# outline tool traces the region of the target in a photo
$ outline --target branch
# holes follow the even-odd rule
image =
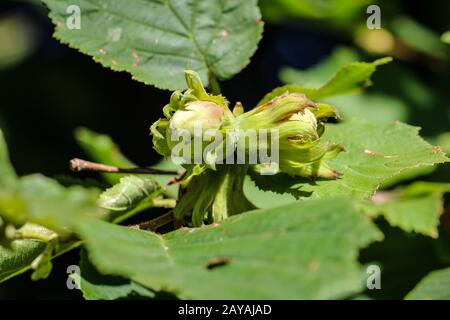
[[[170,211],[154,219],[134,225],[128,226],[135,229],[144,230],[155,231],[163,226],[164,226],[174,221],[173,211]]]
[[[113,166],[97,163],[92,162],[76,158],[70,161],[70,169],[75,172],[90,171],[108,173],[136,174],[150,174],[173,175],[177,175],[179,172],[172,171],[168,171],[143,167],[141,168],[121,168]]]

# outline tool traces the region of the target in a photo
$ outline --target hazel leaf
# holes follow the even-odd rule
[[[433,166],[437,164],[448,162],[449,158],[443,153],[439,147],[434,147],[425,141],[418,135],[419,128],[398,122],[386,124],[373,123],[366,120],[354,119],[340,124],[329,124],[322,138],[324,140],[343,145],[346,151],[340,154],[335,158],[325,162],[343,175],[335,180],[318,179],[314,181],[306,179],[298,179],[294,184],[291,179],[276,179],[277,185],[272,185],[268,182],[273,180],[273,176],[261,176],[255,179],[257,186],[247,182],[245,192],[247,196],[255,205],[260,206],[258,199],[263,199],[263,203],[270,207],[293,201],[293,198],[275,197],[270,202],[269,195],[263,191],[288,192],[293,193],[296,188],[302,193],[310,194],[311,198],[321,198],[341,195],[354,196],[360,199],[369,199],[383,182],[403,172],[408,169]]]
[[[446,268],[432,272],[422,279],[416,287],[407,295],[405,299],[410,300],[446,300],[450,299],[450,268]]]
[[[443,195],[450,191],[450,183],[446,183],[416,182],[405,187],[400,187],[393,190],[375,194],[372,201],[363,205],[363,211],[373,217],[384,216],[392,226],[396,226],[408,232],[415,232],[435,238],[438,238],[438,228],[440,217],[443,212]]]
[[[174,293],[180,298],[203,299],[321,299],[341,298],[364,290],[363,271],[357,260],[359,250],[374,241],[382,239],[382,235],[369,219],[357,212],[351,199],[332,198],[289,205],[270,210],[259,210],[247,212],[229,218],[218,224],[193,229],[185,228],[163,235],[115,225],[100,221],[85,221],[79,225],[79,234],[84,240],[91,261],[99,271],[105,274],[122,276],[156,291],[166,291]]]
[[[162,0],[136,0],[132,1],[114,0],[42,0],[50,8],[50,16],[56,27],[55,36],[60,41],[89,55],[104,66],[117,71],[125,71],[131,74],[134,79],[160,88],[173,90],[186,88],[183,70],[188,69],[197,71],[206,85],[209,72],[221,79],[228,79],[247,65],[261,38],[263,27],[261,16],[256,0],[210,0],[206,1]],[[66,20],[78,18],[67,13],[69,6],[78,6],[80,13],[80,28],[69,28]]]
[[[275,89],[266,95],[259,104],[260,105],[265,103],[276,97],[281,95],[287,92],[292,93],[303,93],[310,99],[316,101],[335,96],[356,92],[371,85],[370,79],[378,67],[392,61],[391,57],[385,57],[369,63],[367,62],[353,62],[345,65],[329,80],[321,86],[316,88],[312,88],[291,84],[286,85]]]

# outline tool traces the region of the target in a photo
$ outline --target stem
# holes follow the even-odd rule
[[[152,203],[155,207],[162,208],[168,208],[173,209],[176,205],[176,200],[172,198],[154,198],[152,199]]]
[[[92,162],[76,158],[70,161],[70,169],[75,172],[87,171],[91,171],[107,173],[144,174],[154,174],[171,175],[175,175],[178,173],[173,171],[168,171],[143,167],[141,168],[121,168],[113,166],[97,163]]]
[[[216,95],[220,95],[221,93],[221,88],[218,80],[214,73],[211,70],[208,75],[209,79],[210,88],[213,94]]]
[[[118,224],[130,218],[138,213],[139,213],[154,206],[152,202],[150,201],[145,201],[133,209],[124,214],[117,217],[111,222],[114,224]]]
[[[246,197],[243,190],[244,180],[248,170],[248,165],[236,165],[234,166],[226,166],[218,169],[222,174],[220,185],[216,192],[215,198],[212,207],[212,215],[214,223],[224,220],[230,216],[238,214],[247,211],[257,209]]]
[[[174,217],[173,212],[172,210],[154,219],[135,225],[130,226],[130,227],[138,229],[145,230],[155,231],[161,227],[169,223],[174,221]]]

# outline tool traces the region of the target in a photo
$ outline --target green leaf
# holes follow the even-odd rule
[[[446,50],[445,45],[440,40],[439,35],[427,27],[406,16],[402,16],[395,19],[392,24],[392,28],[395,34],[404,42],[411,47],[426,54],[430,55],[436,58],[444,58]]]
[[[156,295],[152,291],[132,281],[117,277],[103,275],[98,272],[88,259],[85,250],[81,250],[80,259],[80,268],[81,274],[73,273],[70,276],[74,281],[80,285],[80,288],[83,293],[83,297],[88,300],[111,300],[129,297],[135,298],[138,296],[152,298]]]
[[[383,181],[402,172],[407,169],[430,166],[450,161],[439,147],[434,147],[422,139],[419,135],[419,128],[399,122],[390,123],[382,125],[363,120],[353,119],[345,123],[328,126],[329,131],[324,134],[323,139],[344,145],[347,151],[343,153],[334,159],[327,161],[331,166],[344,175],[336,181],[317,181],[316,185],[306,189],[314,192],[316,197],[340,194],[349,194],[361,197],[369,197]]]
[[[156,206],[154,202],[157,197],[163,193],[163,191],[154,180],[152,177],[145,175],[131,175],[121,178],[119,183],[104,191],[99,198],[98,205],[102,208],[109,210],[109,214],[106,220],[118,223],[123,221],[138,213],[151,207]]]
[[[396,121],[400,121],[407,122],[409,117],[409,105],[402,100],[392,96],[383,94],[366,93],[362,94],[353,94],[334,97],[325,100],[335,106],[339,106],[339,113],[343,119],[358,118],[365,119],[379,123],[384,123]]]
[[[121,178],[119,183],[108,189],[101,194],[99,200],[99,206],[112,211],[127,211],[133,209],[141,202],[149,197],[158,190],[156,183],[152,178],[143,175],[141,176],[128,176]]]
[[[25,17],[17,14],[13,11],[9,11],[2,15],[2,19],[0,21],[0,42],[2,45],[0,52],[0,70],[10,68],[20,63],[33,53],[38,43],[35,32],[31,30],[27,27],[27,21]]]
[[[442,33],[441,40],[441,41],[447,44],[450,44],[450,31],[445,32],[443,35]]]
[[[363,210],[373,217],[383,215],[392,226],[396,226],[408,232],[412,231],[436,238],[438,235],[439,218],[443,210],[443,194],[450,191],[450,184],[422,182],[416,182],[416,183],[390,191],[375,194],[371,203],[364,206]]]
[[[280,73],[280,78],[284,83],[304,86],[309,87],[319,87],[328,81],[331,74],[335,74],[339,69],[352,62],[357,60],[358,57],[355,51],[344,47],[340,47],[332,52],[332,54],[324,60],[319,62],[320,63],[306,70],[299,70],[292,68],[283,68]]]
[[[405,298],[409,300],[450,300],[450,268],[448,268],[435,271],[433,271],[422,280],[419,283]]]
[[[316,19],[320,20],[320,26],[324,27],[323,24],[348,28],[353,29],[361,15],[372,2],[368,0],[330,0],[326,1],[306,0],[260,0],[260,5],[265,18],[277,23],[285,23],[288,18],[294,19],[297,21],[304,21],[308,19]]]
[[[355,62],[348,64],[339,70],[335,75],[335,76],[319,89],[317,97],[310,97],[314,100],[323,99],[327,97],[346,94],[357,91],[370,85],[371,85],[370,78],[376,70],[377,67],[393,61],[391,57],[384,57],[386,58],[378,59],[371,63],[361,62]]]
[[[50,16],[56,27],[55,37],[86,54],[93,56],[94,60],[116,71],[127,71],[137,80],[160,88],[173,90],[185,88],[184,70],[189,69],[199,72],[203,81],[207,83],[208,73],[213,73],[221,79],[227,79],[237,73],[249,63],[249,59],[253,54],[261,37],[263,27],[259,10],[256,0],[215,0],[203,1],[165,0],[137,0],[130,2],[119,0],[42,0],[50,9]],[[81,30],[69,30],[65,21],[69,16],[66,11],[69,5],[77,5],[81,10]]]
[[[438,168],[435,166],[428,166],[424,167],[418,167],[410,169],[407,169],[392,177],[384,181],[383,182],[380,186],[381,189],[386,189],[399,184],[400,183],[413,180],[416,178],[426,176],[433,173]]]
[[[82,187],[76,186],[65,188],[53,180],[38,174],[22,177],[16,186],[7,190],[0,190],[0,215],[10,221],[20,225],[29,222],[44,226],[56,232],[61,236],[69,236],[73,230],[72,228],[79,219],[89,217],[103,217],[106,213],[97,206],[98,191],[94,189],[86,189]]]
[[[14,169],[10,163],[8,151],[7,146],[2,132],[0,129],[0,173],[1,171],[0,178],[0,188],[7,188],[15,184],[17,180],[17,176]]]
[[[339,113],[344,119],[352,117],[364,118],[379,122],[396,121],[408,121],[408,106],[401,100],[389,95],[381,94],[352,94],[334,97],[325,100],[333,105],[340,106]],[[346,48],[338,48],[328,57],[317,65],[305,70],[299,70],[291,68],[284,68],[280,74],[280,78],[284,83],[297,85],[302,87],[313,88],[319,88],[329,80],[329,75],[334,74],[341,69],[341,73],[352,66],[357,68],[354,62],[358,57],[354,51]],[[370,64],[365,63],[363,67],[357,67],[362,70],[370,69]],[[317,94],[317,92],[313,92],[313,96]],[[354,75],[358,77],[361,75]]]
[[[370,85],[371,85],[370,79],[378,66],[388,63],[393,59],[389,57],[385,57],[374,61],[370,63],[364,62],[353,62],[348,64],[343,67],[327,82],[319,88],[311,88],[295,85],[286,85],[275,89],[266,95],[259,104],[260,105],[267,102],[276,97],[287,92],[292,93],[304,93],[309,99],[317,101],[330,97],[340,95],[356,92]]]
[[[301,189],[296,188],[297,183],[292,183],[293,178],[284,174],[274,176],[270,176],[278,182],[272,183],[270,178],[255,174],[251,174],[251,177],[247,176],[244,185],[244,194],[256,207],[264,209],[273,208],[282,205],[293,203],[301,196]],[[302,194],[306,196],[308,194]]]
[[[31,262],[45,250],[46,246],[44,242],[33,240],[15,240],[10,243],[10,248],[0,245],[0,283],[5,281],[29,269]]]
[[[298,180],[294,186],[289,179],[278,179],[278,184],[274,186],[267,182],[258,182],[258,187],[267,190],[280,192],[284,186],[284,190],[292,192],[291,188],[298,188],[302,192],[311,193],[311,198],[320,198],[343,195],[350,195],[362,199],[368,199],[384,181],[408,169],[431,166],[450,161],[439,148],[431,146],[418,135],[419,129],[399,122],[384,124],[378,124],[363,120],[353,119],[349,121],[335,125],[328,125],[327,130],[321,139],[343,145],[346,150],[337,157],[326,162],[333,168],[344,175],[336,180],[318,180],[314,181]],[[248,183],[246,193],[250,201],[259,206],[258,198],[267,196],[264,192],[255,190]],[[258,180],[269,180],[274,178],[270,176],[260,176]],[[271,207],[281,204],[279,202],[272,201]]]
[[[87,155],[94,161],[109,165],[125,168],[135,167],[136,165],[125,157],[120,151],[119,147],[115,143],[109,136],[97,133],[86,128],[78,128],[75,132],[75,139]],[[127,176],[124,174],[108,174],[106,173],[102,175],[106,181],[113,185],[119,182],[122,177]]]
[[[294,204],[270,210],[256,210],[231,217],[220,224],[194,229],[183,228],[165,235],[142,231],[98,221],[91,221],[80,224],[79,233],[84,240],[91,260],[102,273],[123,276],[156,291],[170,291],[182,298],[207,299],[283,299],[322,299],[341,298],[363,290],[363,273],[357,261],[359,249],[382,237],[376,227],[355,209],[350,199],[335,198]]]
[[[47,277],[51,270],[51,260],[53,256],[61,254],[77,246],[75,242],[59,243],[59,238],[52,230],[57,231],[61,237],[69,236],[73,231],[72,227],[77,219],[94,216],[101,217],[105,213],[97,207],[98,192],[93,189],[87,189],[77,186],[66,188],[60,185],[56,181],[41,175],[34,175],[17,178],[8,158],[7,149],[0,130],[0,168],[2,173],[0,179],[0,283],[31,268],[31,262],[35,271],[32,275],[33,279],[43,278]],[[12,241],[3,237],[7,222],[9,224],[24,225],[17,229],[13,228],[9,230],[10,237],[21,239]],[[42,226],[50,227],[51,231]],[[35,225],[29,222],[33,222],[40,225]]]
[[[434,140],[433,138],[433,142],[442,147],[443,151],[448,154],[450,154],[450,132],[445,132],[438,135]]]

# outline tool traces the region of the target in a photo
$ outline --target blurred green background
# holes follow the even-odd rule
[[[441,145],[446,152],[450,152],[450,48],[448,35],[442,36],[450,27],[450,2],[445,0],[420,2],[401,1],[333,0],[259,0],[266,24],[264,37],[252,62],[244,71],[233,79],[222,83],[223,93],[233,103],[239,100],[249,110],[270,90],[284,83],[294,83],[306,86],[320,84],[347,62],[358,60],[368,61],[384,56],[393,56],[396,61],[379,69],[373,78],[375,85],[364,92],[332,99],[344,118],[356,116],[382,122],[399,120],[422,127],[422,134],[430,142]],[[70,175],[67,164],[72,157],[84,157],[72,136],[74,129],[83,126],[109,135],[119,144],[126,155],[140,165],[149,165],[158,161],[159,157],[153,149],[149,133],[149,125],[160,117],[162,108],[168,100],[170,92],[156,89],[131,80],[129,74],[112,72],[93,62],[91,58],[60,44],[52,38],[53,27],[47,16],[47,9],[36,0],[9,1],[1,0],[0,5],[0,124],[9,146],[12,160],[19,174],[40,172],[50,176]],[[386,264],[393,275],[388,292],[383,298],[399,298],[429,271],[435,269],[442,263],[433,252],[446,245],[445,229],[438,245],[420,236],[409,236],[396,229],[384,226],[387,240],[364,251],[360,259],[368,262],[376,252],[386,252]],[[80,292],[67,290],[65,268],[71,264],[77,264],[78,253],[74,252],[55,261],[55,270],[48,281],[34,283],[25,275],[0,285],[0,298],[81,298]],[[369,30],[366,25],[367,16],[366,9],[370,4],[377,4],[381,9],[381,30]],[[450,182],[450,173],[448,169],[439,168],[421,180]],[[403,283],[395,283],[395,272],[409,272]],[[442,218],[449,229],[450,219],[446,213]],[[82,174],[81,178],[96,177]]]

